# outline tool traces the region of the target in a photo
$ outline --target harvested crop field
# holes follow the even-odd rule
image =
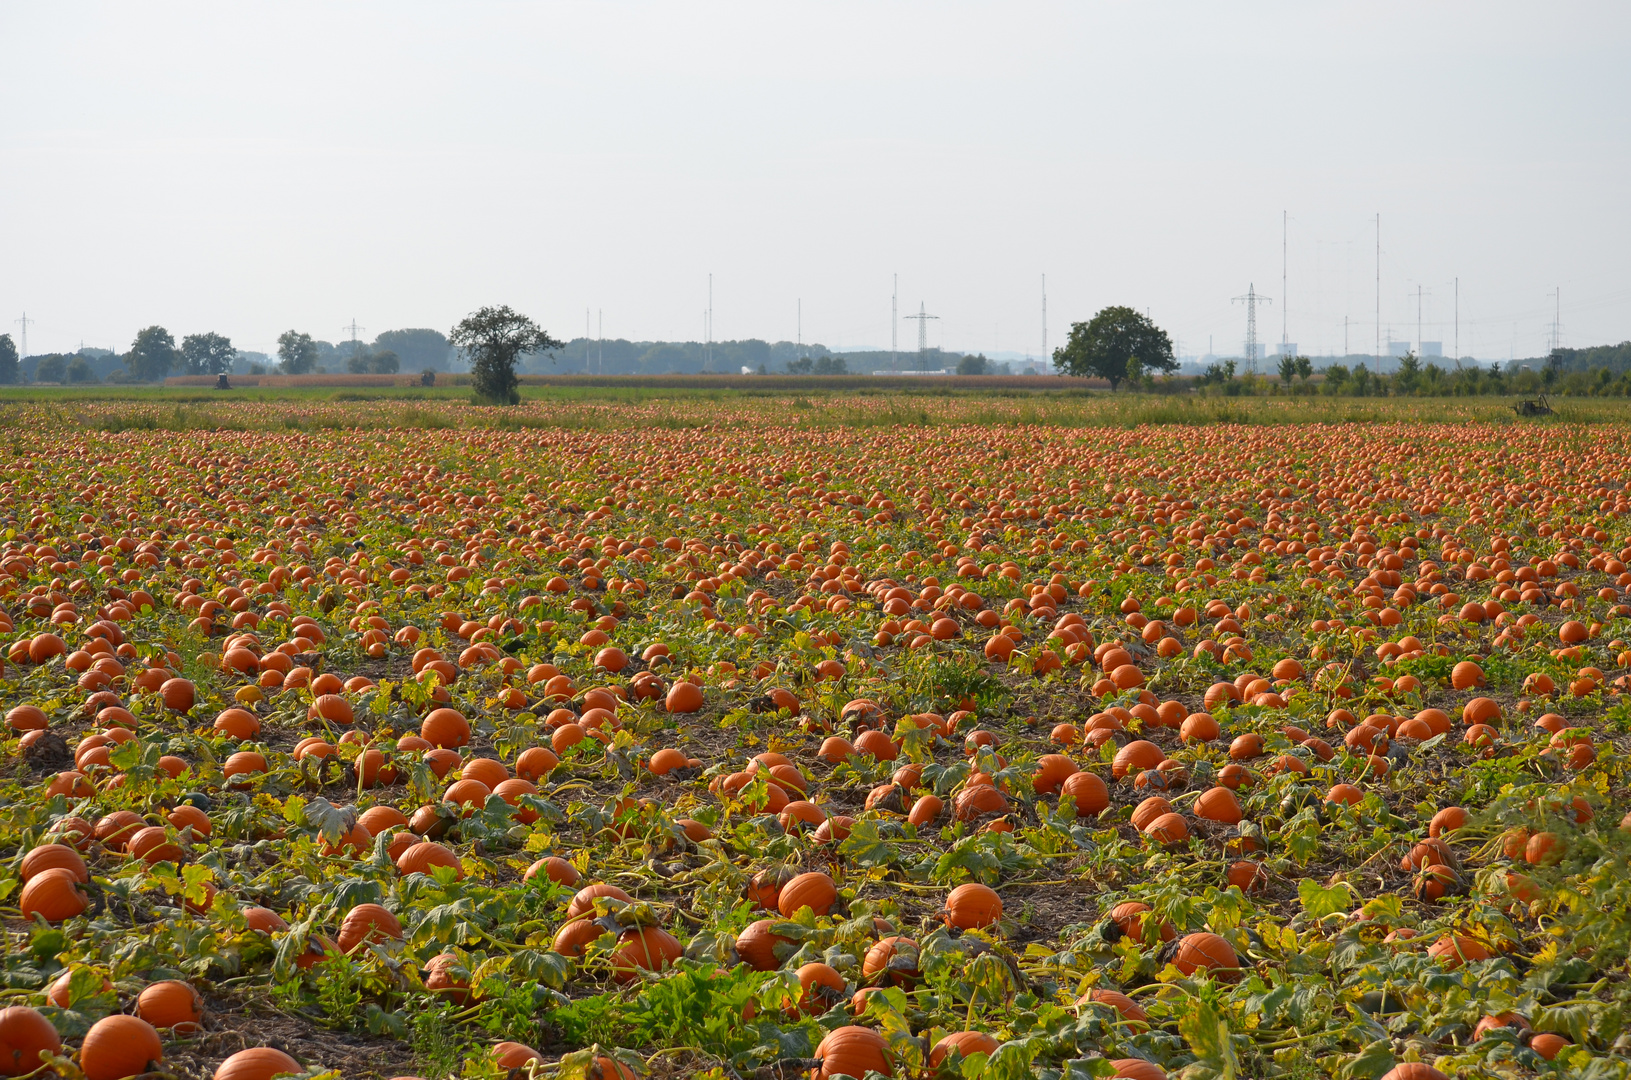
[[[7,401],[0,434],[0,638],[5,650],[0,905],[6,936],[0,1075],[211,1078],[330,1077],[992,1077],[1625,1077],[1631,1070],[1631,843],[1625,757],[1631,738],[1631,427],[1614,417],[1520,425],[1471,405],[1366,416],[1212,415],[1193,402],[1145,416],[1102,398],[566,398],[485,411],[437,397],[351,402],[270,396],[246,401]]]

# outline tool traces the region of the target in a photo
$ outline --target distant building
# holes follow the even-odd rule
[[[947,376],[956,374],[955,369],[934,369],[932,370],[875,370],[870,374],[877,376]]]
[[[1397,359],[1401,358],[1412,351],[1411,343],[1407,342],[1391,341],[1387,343],[1388,350],[1387,355],[1392,358]]]
[[[1298,343],[1281,343],[1276,345],[1276,357],[1282,357],[1289,356],[1294,357],[1299,355]]]
[[[1442,358],[1444,354],[1442,341],[1422,341],[1420,344],[1422,357]]]

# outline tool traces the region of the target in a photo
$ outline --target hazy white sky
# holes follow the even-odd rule
[[[354,316],[367,330],[450,325],[477,305],[508,302],[564,338],[583,334],[585,307],[603,311],[607,337],[699,339],[712,271],[715,338],[793,339],[800,298],[805,342],[889,346],[891,276],[898,273],[901,315],[928,305],[931,343],[962,350],[1041,350],[1040,276],[1047,274],[1049,346],[1107,303],[1147,308],[1187,352],[1239,352],[1248,284],[1275,299],[1259,316],[1260,338],[1278,343],[1282,324],[1306,353],[1341,349],[1345,315],[1356,353],[1376,340],[1375,214],[1380,213],[1382,335],[1415,341],[1419,285],[1425,338],[1451,345],[1455,279],[1459,276],[1461,352],[1489,359],[1543,352],[1559,286],[1565,344],[1587,346],[1631,337],[1631,3],[840,3],[96,3],[4,1],[0,15],[0,331],[27,310],[32,353],[86,344],[124,349],[142,325],[223,332],[242,348],[266,350],[291,326],[334,341]],[[1289,305],[1281,289],[1281,211],[1289,212]],[[914,325],[899,323],[900,346],[915,347]]]

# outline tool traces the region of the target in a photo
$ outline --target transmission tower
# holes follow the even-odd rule
[[[1554,288],[1554,320],[1551,327],[1551,346],[1549,352],[1554,352],[1561,348],[1562,332],[1560,314],[1560,285]]]
[[[37,320],[31,320],[24,311],[23,316],[19,320],[15,320],[21,327],[20,343],[21,347],[20,358],[26,358],[28,355],[27,334],[28,325],[32,322],[37,322]]]
[[[927,370],[927,340],[926,329],[927,321],[938,319],[938,316],[926,314],[923,302],[920,300],[920,310],[918,314],[905,316],[904,319],[918,321],[918,336],[919,370]]]
[[[1272,303],[1272,299],[1255,293],[1255,287],[1253,283],[1245,295],[1232,298],[1232,302],[1245,303],[1247,311],[1247,333],[1245,349],[1246,372],[1255,374],[1258,358],[1259,360],[1256,322],[1256,305]]]

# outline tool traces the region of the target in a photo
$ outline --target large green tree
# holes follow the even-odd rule
[[[471,362],[475,397],[480,404],[518,404],[520,399],[515,367],[521,355],[543,352],[560,347],[563,343],[553,338],[530,319],[506,306],[482,308],[463,319],[449,335],[450,344],[467,352]]]
[[[310,373],[316,367],[318,359],[318,347],[309,334],[288,330],[278,337],[278,353],[281,363],[282,373],[288,375],[297,375]]]
[[[431,329],[401,329],[388,331],[378,335],[373,344],[374,352],[389,351],[396,353],[400,359],[400,366],[408,370],[428,368],[445,369],[449,356],[450,346],[447,338],[441,332]]]
[[[187,375],[218,375],[230,372],[236,352],[229,338],[213,332],[186,336],[183,341],[180,352]]]
[[[17,348],[9,333],[0,335],[0,384],[14,384],[20,381],[21,376],[20,367],[20,360]]]
[[[40,357],[35,369],[35,381],[42,383],[62,383],[66,380],[67,360],[61,353],[52,353]]]
[[[178,355],[173,336],[161,326],[154,325],[139,331],[130,350],[123,359],[133,378],[140,382],[159,382],[177,366]]]
[[[1085,377],[1101,377],[1109,380],[1113,392],[1123,381],[1157,371],[1170,372],[1177,370],[1170,337],[1146,316],[1130,307],[1112,306],[1101,310],[1090,322],[1073,324],[1067,344],[1053,352],[1053,362],[1059,373]]]
[[[394,351],[387,349],[380,350],[360,349],[348,358],[346,362],[347,372],[354,374],[396,374],[400,369],[401,363],[400,358]]]

